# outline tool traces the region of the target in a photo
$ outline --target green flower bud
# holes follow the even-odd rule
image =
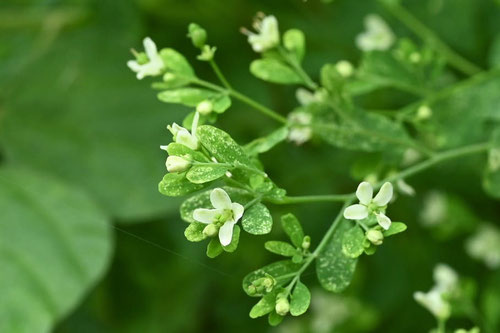
[[[432,110],[429,106],[425,105],[423,105],[419,107],[417,111],[417,119],[420,120],[424,120],[429,119],[432,115]]]
[[[171,73],[172,72],[168,72],[164,74],[163,79],[166,82],[171,82],[175,80],[176,78],[175,74]]]
[[[377,245],[381,245],[383,242],[384,237],[381,231],[377,229],[371,229],[366,232],[366,237],[372,244]]]
[[[278,296],[275,308],[276,313],[282,316],[284,316],[288,313],[290,309],[290,305],[288,299],[285,297],[280,297]]]
[[[213,104],[212,102],[208,100],[205,100],[197,104],[196,111],[198,112],[202,115],[207,115],[211,113],[213,109]]]
[[[218,229],[216,225],[212,224],[208,224],[205,228],[204,227],[203,234],[208,237],[213,237],[217,235],[218,233]]]
[[[273,287],[274,287],[275,281],[274,279],[270,277],[266,277],[262,282],[262,286],[265,288],[266,292],[268,292],[272,291]]]
[[[311,241],[311,237],[309,236],[304,236],[301,246],[303,249],[307,250],[310,246]]]
[[[247,291],[248,289],[248,294],[251,295],[255,295],[257,292],[257,287],[256,289],[255,285],[252,284],[248,286]]]
[[[354,71],[354,69],[353,65],[349,62],[345,60],[340,60],[342,61],[337,62],[335,66],[335,67],[337,71],[343,78],[347,78],[353,75]]]
[[[191,23],[188,28],[188,35],[191,39],[194,46],[198,48],[200,48],[204,47],[207,38],[207,34],[206,30],[201,27],[197,24],[195,23]]]
[[[209,61],[213,59],[216,49],[216,47],[211,47],[208,45],[204,45],[201,50],[202,50],[202,53],[196,58],[202,61]]]
[[[191,163],[191,161],[182,157],[176,156],[169,156],[166,161],[166,167],[169,172],[182,172],[186,170],[190,167]]]

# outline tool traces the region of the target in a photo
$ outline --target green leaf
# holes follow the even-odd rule
[[[341,76],[337,70],[335,64],[326,64],[321,68],[320,75],[320,81],[322,86],[328,90],[334,92],[336,91],[343,85],[345,80]]]
[[[283,84],[298,84],[304,82],[300,77],[293,69],[282,62],[276,59],[267,58],[265,59],[261,59],[255,60],[251,63],[250,67],[250,71],[253,75],[262,80],[274,83]]]
[[[181,75],[185,77],[195,77],[194,71],[189,63],[184,56],[175,50],[170,48],[164,48],[159,53],[167,69],[173,73]]]
[[[234,252],[237,248],[239,243],[240,231],[241,230],[239,226],[237,225],[235,225],[233,229],[233,233],[231,242],[229,245],[225,246],[223,246],[224,251],[229,252]]]
[[[384,236],[387,237],[400,233],[406,230],[407,228],[406,224],[405,224],[401,222],[392,222],[388,230],[384,230],[383,233]]]
[[[363,244],[365,239],[365,236],[361,228],[357,224],[344,233],[342,240],[342,251],[345,256],[352,258],[356,258],[360,256],[363,252],[364,248]]]
[[[206,89],[189,87],[185,87],[176,89],[168,90],[158,93],[158,99],[163,102],[169,103],[173,103],[182,104],[187,106],[194,107],[204,100],[214,97],[216,93],[212,91]]]
[[[208,225],[202,223],[196,222],[191,222],[185,230],[184,234],[187,240],[193,242],[199,242],[207,238],[203,232],[204,228]]]
[[[483,182],[482,182],[484,190],[492,197],[495,198],[500,199],[500,170],[494,171],[492,171],[488,169],[486,169],[483,175]]]
[[[286,31],[283,35],[283,43],[285,48],[293,54],[298,62],[300,63],[304,57],[305,53],[305,37],[303,32],[297,29],[291,29]]]
[[[301,247],[304,238],[304,234],[302,228],[298,219],[293,215],[293,214],[289,213],[282,216],[281,219],[282,228],[289,237],[293,244],[297,247]]]
[[[211,162],[208,157],[207,157],[199,151],[195,151],[184,145],[175,142],[171,142],[167,147],[167,151],[170,156],[184,156],[188,155],[196,161],[203,162]]]
[[[276,301],[276,294],[278,294],[274,291],[272,292],[267,294],[262,297],[260,301],[253,306],[250,312],[250,317],[253,319],[263,316],[269,313],[274,310],[275,305]]]
[[[231,105],[232,104],[231,99],[228,95],[222,94],[220,95],[219,95],[213,99],[213,111],[217,113],[222,113],[226,111]]]
[[[167,173],[159,184],[158,187],[160,193],[164,195],[173,197],[178,196],[182,196],[194,192],[203,188],[203,185],[195,184],[191,183],[186,177],[186,171],[181,173]]]
[[[246,210],[243,216],[242,223],[243,229],[250,234],[259,235],[267,234],[271,231],[273,223],[272,217],[267,207],[261,203],[256,203]]]
[[[222,162],[233,163],[238,162],[244,165],[251,165],[251,162],[249,158],[245,153],[242,147],[237,144],[231,137],[229,134],[215,127],[208,125],[203,125],[198,128],[197,132],[197,136],[202,145],[216,158],[218,162]]]
[[[245,151],[249,155],[255,155],[260,154],[266,152],[270,150],[275,146],[285,140],[288,136],[289,131],[287,127],[282,127],[274,131],[267,136],[256,139],[244,146]]]
[[[230,169],[226,166],[212,164],[210,165],[193,165],[186,174],[186,178],[191,182],[197,184],[201,184],[209,182],[217,179],[224,176],[226,172]]]
[[[218,238],[216,237],[215,237],[211,239],[207,247],[207,251],[206,253],[209,258],[214,258],[218,256],[224,251],[223,247],[220,243]]]
[[[276,254],[288,257],[292,257],[297,254],[297,249],[290,244],[285,242],[279,241],[269,241],[265,243],[265,248],[269,251]]]
[[[288,282],[294,277],[293,273],[296,273],[301,267],[301,265],[294,263],[289,260],[283,260],[270,264],[248,274],[243,280],[243,288],[246,293],[250,296],[262,296],[262,294],[253,294],[248,291],[248,287],[250,286],[252,282],[260,278],[266,277],[267,274],[272,276],[275,279],[278,286],[282,286]]]
[[[488,155],[488,162],[485,171],[483,175],[483,187],[486,192],[494,198],[500,198],[500,129],[497,129],[493,131],[491,139],[492,146],[489,150]]]
[[[290,310],[290,314],[293,316],[299,316],[306,312],[309,307],[311,299],[311,294],[308,288],[302,282],[298,281],[294,288],[294,289],[291,295]]]
[[[112,249],[112,238],[109,220],[86,193],[46,176],[16,167],[10,169],[0,168],[0,268],[0,290],[1,294],[0,309],[1,317],[0,332],[32,333],[31,332],[51,332],[56,322],[68,315],[86,295],[91,287],[102,277],[108,265]]]
[[[193,211],[198,208],[213,208],[210,199],[210,194],[213,190],[211,189],[195,194],[183,202],[180,207],[180,212],[181,218],[185,221],[191,223],[196,221],[193,218]],[[222,187],[228,194],[233,202],[237,202],[243,205],[250,201],[251,197],[246,191],[241,189],[229,187]]]
[[[269,325],[274,327],[279,325],[283,320],[285,317],[278,314],[277,314],[275,310],[273,310],[270,314],[269,312],[268,321]]]
[[[329,291],[339,293],[346,289],[349,285],[352,279],[356,267],[357,259],[350,258],[345,255],[342,250],[342,241],[343,235],[350,227],[350,222],[346,220],[342,219],[333,236],[320,253],[316,261],[316,270],[318,279],[323,288]]]

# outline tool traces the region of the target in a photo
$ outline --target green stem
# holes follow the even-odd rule
[[[434,32],[419,21],[419,20],[403,7],[396,3],[392,3],[390,4],[385,1],[380,1],[387,9],[390,13],[404,24],[418,36],[446,58],[450,65],[465,74],[470,76],[482,71],[483,70],[457,53],[439,38]]]
[[[267,200],[274,204],[284,205],[289,204],[303,203],[320,202],[344,202],[350,198],[351,194],[344,195],[342,194],[338,195],[334,194],[332,195],[317,195],[295,196],[286,196],[278,200]]]
[[[294,58],[290,57],[288,53],[283,47],[279,46],[278,49],[283,58],[285,59],[288,64],[292,66],[292,67],[296,72],[302,79],[307,87],[312,90],[317,90],[318,86],[303,69],[302,67]]]
[[[446,320],[442,319],[437,319],[438,326],[437,329],[437,333],[446,333]]]
[[[194,162],[191,164],[195,165],[212,166],[221,166],[231,168],[237,168],[253,172],[258,174],[266,178],[269,176],[264,172],[262,170],[238,163],[236,164],[226,163],[206,162]]]
[[[220,92],[228,94],[233,97],[241,101],[273,119],[281,123],[285,124],[287,123],[287,119],[276,112],[263,105],[241,93],[233,89],[225,88],[219,86],[203,80],[197,79],[193,79],[192,82],[201,86]]]
[[[213,70],[221,82],[227,89],[232,90],[232,88],[228,81],[223,74],[216,62],[212,59],[209,62]]]

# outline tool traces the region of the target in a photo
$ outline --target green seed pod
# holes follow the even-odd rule
[[[188,28],[188,34],[189,38],[191,38],[193,45],[198,48],[202,48],[205,45],[207,37],[207,33],[205,29],[201,28],[198,24],[194,23],[191,23]]]

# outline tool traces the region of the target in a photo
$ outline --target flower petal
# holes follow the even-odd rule
[[[385,182],[373,200],[373,202],[379,206],[380,207],[386,206],[392,198],[393,194],[393,187],[391,183],[389,182]]]
[[[156,45],[150,37],[146,37],[143,41],[145,52],[149,59],[150,60],[156,56],[157,54],[157,49]]]
[[[210,196],[210,200],[214,208],[231,210],[232,208],[232,203],[230,198],[226,192],[222,189],[220,188],[216,188],[211,192]]]
[[[236,223],[237,222],[231,221],[227,221],[219,230],[219,239],[222,246],[226,246],[230,244],[232,239],[233,232],[233,228]]]
[[[391,221],[389,217],[382,213],[380,213],[376,215],[377,221],[378,223],[383,229],[388,230],[392,222]]]
[[[237,203],[232,203],[232,207],[234,222],[237,222],[242,216],[244,212],[244,208],[241,204]]]
[[[344,210],[344,217],[347,219],[356,220],[360,220],[366,218],[368,215],[368,210],[366,206],[358,204],[355,204],[348,207]]]
[[[197,221],[202,223],[209,224],[215,221],[222,213],[223,212],[219,209],[210,209],[198,208],[200,209],[195,209],[193,213],[193,219]]]
[[[359,184],[359,185],[356,192],[356,195],[362,205],[367,205],[371,202],[373,195],[373,188],[370,183],[366,182],[363,182]]]

